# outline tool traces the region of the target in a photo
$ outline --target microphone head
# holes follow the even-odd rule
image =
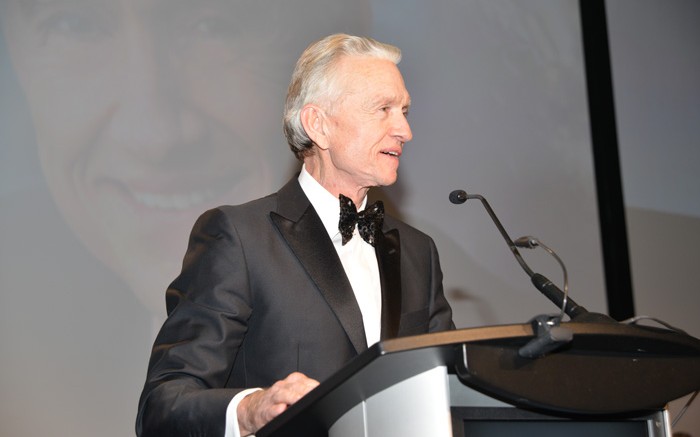
[[[454,190],[449,194],[449,198],[452,203],[455,204],[461,204],[465,202],[468,198],[467,193],[463,190]]]
[[[519,248],[533,249],[539,246],[539,242],[535,237],[529,236],[524,236],[519,238],[514,241],[514,245]]]

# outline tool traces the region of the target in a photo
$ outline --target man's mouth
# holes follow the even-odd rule
[[[178,211],[190,209],[211,201],[219,195],[218,191],[211,189],[207,189],[199,191],[194,191],[187,193],[165,194],[157,193],[133,192],[132,195],[136,202],[147,207],[156,209]]]

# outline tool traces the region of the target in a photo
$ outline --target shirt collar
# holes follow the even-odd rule
[[[328,234],[332,239],[339,234],[338,226],[340,213],[340,208],[339,199],[326,190],[318,181],[311,176],[303,165],[300,173],[298,179],[302,189],[319,216]],[[366,195],[357,211],[361,211],[365,208],[367,201]]]

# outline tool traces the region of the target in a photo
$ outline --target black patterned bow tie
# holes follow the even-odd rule
[[[360,235],[365,241],[373,246],[376,246],[377,237],[381,231],[384,217],[384,210],[383,203],[379,201],[367,206],[366,209],[358,213],[354,202],[349,198],[341,194],[339,195],[340,205],[340,209],[339,230],[342,236],[342,244],[345,245],[352,238],[355,225],[357,224]]]

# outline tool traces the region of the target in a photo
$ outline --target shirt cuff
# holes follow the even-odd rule
[[[250,388],[252,389],[247,389],[240,392],[230,401],[226,411],[226,420],[224,437],[242,437],[240,434],[237,413],[237,408],[242,399],[248,395],[256,391],[261,390],[261,388]]]

